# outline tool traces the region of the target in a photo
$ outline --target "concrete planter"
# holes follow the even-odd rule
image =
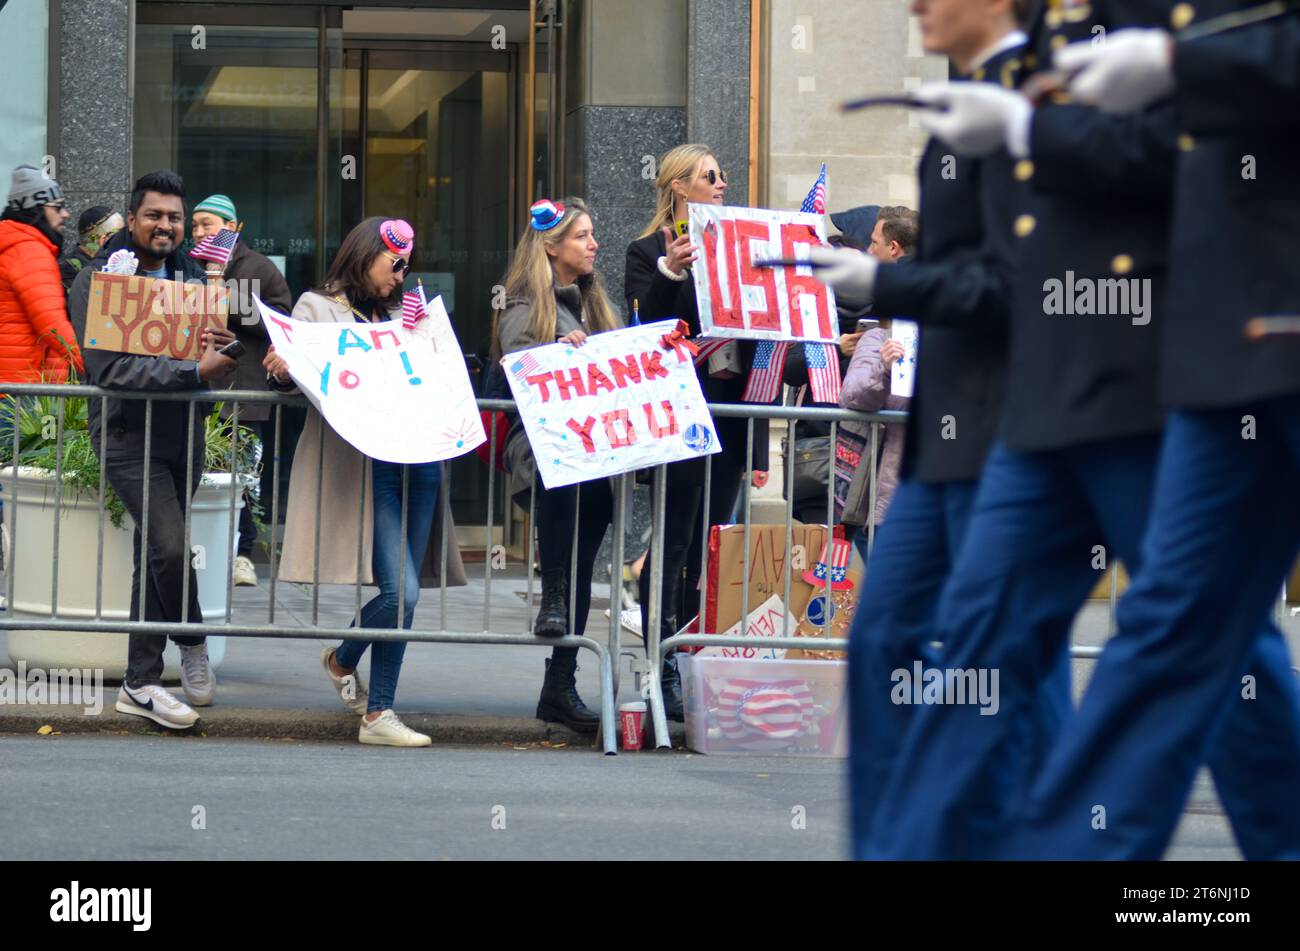
[[[29,668],[79,667],[103,669],[105,679],[120,679],[125,671],[128,635],[117,633],[73,633],[39,629],[40,619],[50,617],[54,558],[55,485],[51,471],[22,467],[15,481],[12,466],[0,470],[6,506],[12,504],[10,493],[17,488],[17,525],[14,549],[6,553],[6,563],[14,574],[13,617],[31,619],[33,628],[8,631],[7,651],[12,662],[25,661]],[[64,619],[94,619],[99,509],[95,496],[80,496],[65,487],[60,517],[57,615]],[[205,558],[198,574],[200,605],[206,620],[220,624],[226,613],[226,581],[230,573],[234,549],[227,548],[230,517],[230,474],[207,472],[194,496],[191,545],[203,546]],[[133,523],[128,514],[122,528],[114,528],[105,515],[101,608],[101,618],[129,621],[133,555],[132,548]],[[169,642],[164,655],[164,679],[179,680],[179,650]],[[209,657],[215,668],[223,662],[226,644],[225,637],[208,637]],[[242,493],[236,494],[236,520],[243,505]],[[6,526],[11,517],[6,508]]]

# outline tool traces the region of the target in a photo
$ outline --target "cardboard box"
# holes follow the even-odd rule
[[[786,555],[785,525],[750,525],[748,590],[750,612],[775,595],[783,599],[786,574],[791,573],[790,599],[787,605],[790,615],[802,618],[815,588],[803,580],[802,575],[816,560],[829,534],[825,526],[794,523],[791,535],[791,558]],[[744,525],[711,527],[705,579],[706,591],[703,631],[710,634],[724,631],[741,621],[743,593],[746,584],[745,567]]]
[[[844,758],[848,750],[847,700],[845,693],[848,665],[841,661],[797,660],[747,660],[723,657],[688,656],[679,659],[683,683],[687,745],[695,751],[708,754],[726,753],[833,757]]]

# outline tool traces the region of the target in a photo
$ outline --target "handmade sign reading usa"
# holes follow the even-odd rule
[[[227,324],[226,291],[223,284],[188,283],[97,271],[92,274],[83,344],[87,348],[198,361],[200,354],[202,330],[209,327],[225,328]]]
[[[693,349],[682,336],[683,322],[668,320],[590,336],[580,348],[559,343],[508,354],[501,358],[543,482],[548,489],[718,452],[721,447],[693,366]]]
[[[486,440],[461,352],[440,296],[427,306],[427,317],[408,330],[400,319],[374,323],[317,323],[298,321],[277,313],[255,298],[275,351],[286,359],[294,382],[341,437],[370,458],[401,464],[427,463],[453,458],[469,452]]]
[[[823,217],[814,214],[691,203],[689,207],[690,239],[700,249],[693,271],[703,337],[835,342],[839,338],[834,291],[813,276],[811,268],[794,266],[770,268],[753,266],[755,261],[808,256],[800,247],[826,244]]]

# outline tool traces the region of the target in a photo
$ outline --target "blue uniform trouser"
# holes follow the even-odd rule
[[[1069,624],[1110,559],[1120,558],[1135,576],[1142,570],[1142,540],[1152,501],[1160,438],[1154,435],[1092,443],[1049,452],[1021,453],[995,446],[986,465],[957,562],[941,597],[935,638],[946,645],[940,661],[946,669],[982,671],[989,681],[997,674],[996,707],[972,703],[915,705],[894,772],[872,828],[872,857],[939,858],[986,858],[1001,852],[1025,791],[1042,764],[1043,737],[1036,713],[1041,683],[1067,645]],[[1261,773],[1258,754],[1225,735],[1212,764],[1223,800],[1248,858],[1278,824],[1290,821],[1282,812],[1244,809],[1258,783],[1273,781]],[[1266,620],[1268,599],[1249,617],[1246,652],[1231,669],[1239,677],[1256,642],[1261,646],[1255,661],[1258,682],[1279,686],[1290,676],[1284,653],[1271,648],[1281,637]],[[1234,738],[1281,727],[1296,733],[1291,693],[1275,688],[1231,723]],[[1217,707],[1227,709],[1228,683],[1220,680]],[[1153,675],[1149,668],[1143,689],[1154,690]]]
[[[878,530],[850,635],[850,787],[854,857],[863,858],[870,854],[869,833],[879,800],[898,762],[898,749],[915,708],[891,702],[894,671],[911,669],[914,659],[933,660],[932,641],[939,597],[964,537],[977,484],[974,480],[927,484],[908,478],[899,483],[885,520]],[[1054,672],[1042,685],[1035,729],[1044,740],[1053,736],[1070,709],[1070,658],[1062,653]]]
[[[1006,853],[1015,856],[1157,859],[1174,831],[1198,767],[1207,761],[1246,858],[1300,858],[1300,696],[1284,642],[1267,619],[1300,542],[1300,394],[1225,411],[1173,413],[1168,424],[1156,481],[1150,526],[1143,543],[1143,563],[1117,610],[1118,632],[1103,652],[1076,719],[1072,718],[1025,805],[1024,818]]]

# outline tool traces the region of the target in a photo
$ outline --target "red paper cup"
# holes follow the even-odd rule
[[[625,750],[642,750],[644,735],[644,718],[648,707],[644,701],[635,701],[621,704],[619,708],[620,725],[622,737],[622,745]]]

